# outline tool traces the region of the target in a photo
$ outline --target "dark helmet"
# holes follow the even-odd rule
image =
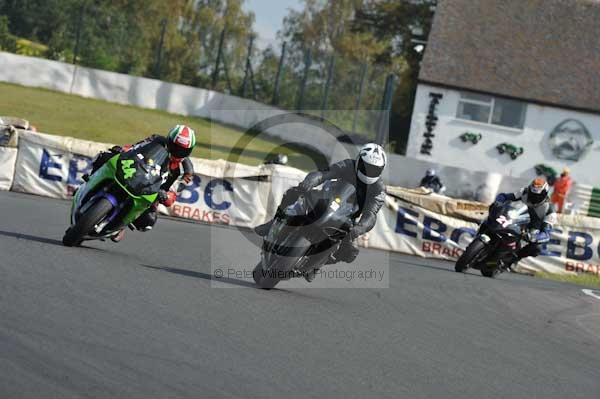
[[[172,157],[181,159],[188,157],[191,153],[196,143],[195,133],[194,130],[187,126],[183,125],[177,125],[170,130],[167,136],[168,143],[167,148]]]

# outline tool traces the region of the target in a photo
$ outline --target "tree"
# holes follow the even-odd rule
[[[0,50],[14,52],[16,49],[16,43],[14,39],[10,34],[9,29],[8,17],[4,15],[0,15]]]
[[[352,110],[357,106],[357,99],[361,93],[360,109],[379,109],[384,89],[384,85],[387,74],[400,72],[406,62],[400,57],[385,58],[388,42],[377,37],[374,31],[356,28],[356,18],[359,12],[367,6],[368,0],[306,0],[303,11],[290,11],[278,36],[289,44],[289,68],[286,72],[287,80],[295,78],[297,87],[301,79],[306,53],[310,51],[312,62],[304,99],[305,109],[319,109],[324,103],[325,88],[328,81],[330,82],[326,106],[327,110],[339,110],[333,113],[326,115],[346,130],[350,130],[354,127]],[[357,127],[362,133],[374,138],[377,115],[362,113]],[[329,76],[330,66],[333,66],[333,75]],[[340,112],[348,109],[351,112]],[[286,106],[294,106],[288,102]]]
[[[379,41],[387,43],[385,51],[379,54],[378,62],[391,62],[395,59],[402,58],[406,62],[404,66],[399,72],[400,83],[397,88],[394,95],[390,128],[390,139],[396,141],[396,152],[405,153],[417,84],[420,65],[423,51],[417,51],[417,44],[428,37],[431,27],[434,12],[437,0],[385,0],[381,1],[369,1],[356,13],[355,30],[362,32],[371,32]]]

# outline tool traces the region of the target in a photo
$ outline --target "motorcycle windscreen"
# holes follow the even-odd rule
[[[311,246],[313,250],[320,248],[318,252],[313,252],[310,256],[321,258],[327,257],[330,246],[320,247],[321,244],[329,243],[329,238],[337,237],[341,238],[345,235],[354,215],[358,208],[356,201],[356,190],[354,186],[340,180],[326,181],[320,190],[312,190],[299,197],[297,201],[286,209],[288,220],[275,223],[265,241],[263,262],[280,270],[290,270],[296,263],[295,258],[301,258]],[[295,223],[296,219],[300,223]]]
[[[519,202],[510,202],[502,205],[491,210],[489,217],[490,220],[498,226],[496,227],[512,230],[519,232],[522,226],[528,225],[530,221],[530,217],[528,208],[523,202],[517,201]]]
[[[356,198],[356,190],[354,186],[341,180],[330,180],[325,183],[320,191],[312,191],[308,197],[307,197],[313,218],[314,223],[322,225],[341,226],[349,222],[358,209]]]
[[[122,153],[117,163],[116,177],[122,185],[124,185],[130,193],[137,196],[157,193],[163,183],[163,175],[168,172],[168,164],[169,154],[163,146],[157,143],[150,143],[130,151]]]

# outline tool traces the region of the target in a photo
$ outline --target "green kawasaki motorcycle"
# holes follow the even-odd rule
[[[168,165],[169,152],[159,143],[149,143],[114,156],[88,178],[90,179],[81,185],[74,195],[71,211],[71,225],[64,234],[62,241],[65,246],[78,246],[85,240],[105,239],[116,235],[123,227],[128,226],[153,204],[157,198],[161,186],[168,175],[168,168],[161,165]]]

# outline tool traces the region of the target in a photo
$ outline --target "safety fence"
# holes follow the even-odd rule
[[[423,189],[407,189],[400,187],[387,187],[386,201],[373,230],[359,238],[359,244],[366,247],[431,258],[456,260],[475,235],[478,224],[487,214],[487,205],[478,202],[454,199],[431,193]],[[296,169],[279,165],[250,166],[219,160],[193,159],[196,175],[182,190],[175,204],[169,209],[161,208],[162,212],[172,216],[210,223],[244,227],[252,227],[271,218],[284,192],[301,181],[305,173]],[[112,145],[19,130],[8,134],[0,143],[0,190],[9,190],[56,198],[68,199],[82,182],[81,175],[90,172],[92,156]],[[542,271],[561,274],[586,273],[600,276],[600,219],[577,215],[559,215],[559,220],[552,235],[552,240],[545,246],[541,256],[520,262],[518,270],[526,272]]]
[[[264,129],[264,134],[281,139],[287,143],[291,143],[321,151],[331,160],[340,154],[328,153],[327,149],[339,149],[337,137],[345,132],[339,128],[339,134],[333,134],[322,129],[315,129],[314,115],[303,117],[294,112],[290,112],[252,100],[211,90],[129,75],[78,66],[61,62],[13,54],[0,51],[0,81],[32,87],[38,87],[75,95],[144,108],[164,111],[180,115],[200,117],[246,130],[255,128],[259,123],[263,125],[278,118],[282,119]],[[376,118],[386,114],[377,112],[361,111],[361,115],[374,114]],[[336,113],[326,114],[327,119],[337,119],[332,117]],[[374,137],[375,131],[369,136]],[[304,110],[310,109],[305,105]]]

